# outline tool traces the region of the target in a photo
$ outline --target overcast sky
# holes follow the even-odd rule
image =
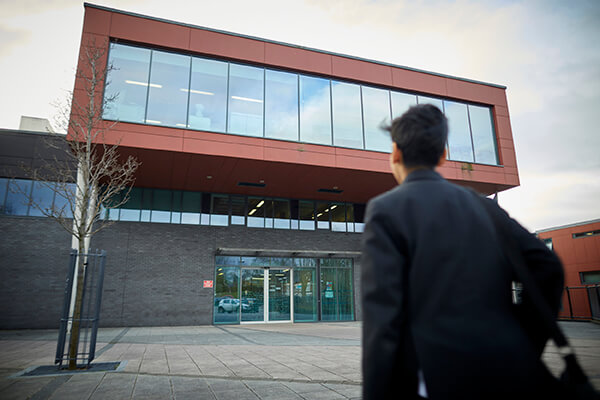
[[[100,0],[92,3],[127,11],[299,45],[372,59],[506,86],[521,183],[520,187],[499,193],[500,204],[531,231],[600,218],[600,1],[504,0],[493,1],[337,0],[169,1]],[[83,2],[72,0],[0,0],[0,128],[17,128],[21,114],[51,119],[56,112],[51,103],[65,97],[72,86],[83,19]]]

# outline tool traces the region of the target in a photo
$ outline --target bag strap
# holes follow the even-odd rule
[[[551,337],[557,346],[559,351],[563,357],[574,353],[567,339],[560,328],[549,305],[545,300],[529,269],[526,265],[515,238],[508,230],[507,224],[500,211],[492,202],[476,193],[475,193],[486,209],[492,220],[503,245],[503,251],[517,278],[523,284],[523,289],[539,313],[544,324]]]

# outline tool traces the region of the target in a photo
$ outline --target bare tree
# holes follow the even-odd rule
[[[105,121],[102,117],[103,110],[116,100],[117,95],[103,97],[103,92],[108,84],[107,77],[112,66],[107,64],[108,42],[104,42],[99,45],[93,41],[82,46],[76,76],[76,93],[71,93],[67,100],[59,107],[56,122],[68,133],[57,140],[57,135],[52,136],[49,145],[59,150],[64,149],[67,155],[67,162],[55,159],[45,163],[42,167],[33,169],[30,175],[37,181],[49,188],[64,199],[62,206],[45,207],[32,197],[29,202],[45,215],[54,219],[73,237],[73,245],[77,245],[78,255],[75,292],[69,351],[69,369],[75,369],[77,352],[79,345],[79,335],[82,306],[83,282],[86,263],[84,255],[88,253],[90,241],[93,235],[113,222],[101,217],[101,212],[106,208],[119,207],[127,201],[134,179],[134,174],[140,164],[132,155],[123,160],[119,152],[119,139],[110,144],[107,143],[107,135],[117,122]]]

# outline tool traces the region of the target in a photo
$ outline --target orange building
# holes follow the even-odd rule
[[[555,251],[563,263],[565,271],[565,290],[560,317],[571,319],[600,319],[600,291],[598,285],[600,285],[600,219],[536,231],[536,235]]]

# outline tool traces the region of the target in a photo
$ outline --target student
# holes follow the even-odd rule
[[[434,170],[444,162],[448,128],[446,117],[433,105],[425,104],[412,107],[388,127],[393,143],[390,158],[392,173],[400,185],[368,202],[362,246],[363,362],[363,399],[415,399],[423,397],[434,399],[552,398],[555,384],[540,359],[548,334],[540,329],[534,312],[517,313],[511,299],[511,285],[514,280],[513,271],[505,260],[496,230],[483,202],[471,190],[450,183]],[[560,261],[545,245],[508,216],[504,211],[500,211],[519,245],[525,260],[549,305],[557,313],[563,286],[563,271]]]

